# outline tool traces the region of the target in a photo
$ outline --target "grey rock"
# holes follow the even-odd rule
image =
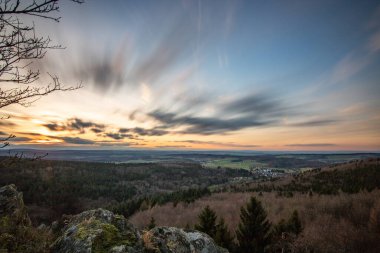
[[[179,228],[171,227],[156,227],[144,233],[143,236],[144,246],[148,252],[161,253],[228,253],[227,250],[216,245],[212,238],[206,234],[198,231],[192,230],[184,230]]]
[[[58,235],[57,239],[51,246],[51,252],[56,253],[228,253],[228,251],[216,245],[212,238],[206,234],[193,230],[184,230],[179,228],[169,227],[157,227],[141,233],[123,216],[115,214],[107,210],[101,209],[96,209],[83,212],[77,215],[64,216],[61,222],[54,222],[50,228],[41,224],[37,231],[44,231],[50,229]],[[22,193],[19,193],[14,185],[9,185],[0,188],[0,224],[5,225],[12,228],[16,226],[24,227],[31,226],[31,222],[27,214],[26,208],[23,201]]]
[[[81,253],[104,252],[116,252],[120,253],[125,252],[133,252],[132,249],[140,250],[137,252],[142,252],[142,241],[139,232],[122,216],[113,214],[112,212],[102,209],[98,209],[94,210],[90,210],[74,216],[72,216],[63,229],[63,235],[56,240],[52,246],[52,252],[61,253]]]
[[[97,252],[112,253],[228,253],[228,251],[216,245],[212,238],[206,234],[193,230],[184,230],[179,228],[169,227],[157,227],[141,233],[134,228],[124,217],[103,209],[89,210],[82,213],[71,217],[62,230],[62,234],[52,246],[52,252],[57,253],[93,253]]]
[[[22,193],[18,192],[15,185],[11,184],[0,188],[0,220],[6,220],[12,222],[13,226],[30,226],[31,222],[29,217],[25,206],[23,201],[23,197]]]

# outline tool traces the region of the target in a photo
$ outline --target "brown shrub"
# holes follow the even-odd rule
[[[370,231],[374,233],[380,233],[380,199],[377,199],[377,200],[373,206],[370,211],[370,214],[368,226]]]
[[[171,203],[160,206],[156,206],[151,209],[137,213],[131,217],[130,221],[140,228],[146,227],[151,217],[154,217],[157,225],[184,227],[188,224],[193,225],[197,223],[198,214],[207,205],[216,211],[217,215],[224,218],[230,230],[234,232],[239,222],[240,207],[244,205],[252,195],[256,196],[262,203],[268,214],[268,218],[274,225],[282,219],[287,219],[294,210],[298,211],[304,230],[296,241],[294,246],[298,251],[307,252],[312,248],[316,252],[379,252],[380,238],[380,190],[369,192],[361,192],[357,194],[322,195],[310,197],[306,194],[295,193],[293,198],[279,197],[274,193],[263,193],[262,197],[255,193],[219,193],[208,196],[186,205],[178,204],[175,208]]]

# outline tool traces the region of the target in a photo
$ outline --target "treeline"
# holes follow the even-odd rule
[[[137,188],[131,184],[119,182],[130,182],[147,176],[143,175],[137,175],[133,173],[121,175],[117,174],[114,169],[105,167],[95,163],[80,163],[39,161],[32,162],[28,161],[20,161],[11,166],[5,167],[0,167],[1,176],[0,179],[0,185],[4,185],[13,183],[22,191],[26,205],[34,205],[49,208],[52,212],[53,217],[47,217],[48,220],[58,218],[63,214],[73,214],[83,210],[82,205],[83,199],[95,200],[101,198],[118,201],[123,201],[134,197],[137,193]]]
[[[282,220],[277,224],[272,224],[268,221],[266,212],[262,206],[261,202],[252,196],[246,206],[241,208],[240,213],[240,222],[235,233],[231,233],[226,225],[225,221],[222,217],[218,219],[216,212],[207,206],[202,210],[198,217],[198,223],[194,227],[195,229],[206,233],[212,237],[219,246],[226,248],[231,252],[242,253],[247,253],[256,252],[260,253],[267,252],[293,252],[294,248],[293,244],[297,237],[302,231],[302,225],[297,211],[294,211],[288,220]],[[150,221],[154,225],[154,218]]]
[[[353,194],[362,191],[366,191],[370,192],[375,189],[380,189],[380,166],[375,164],[365,165],[349,169],[337,169],[324,171],[319,169],[309,172],[299,174],[294,176],[290,183],[284,184],[280,184],[276,182],[266,182],[259,184],[254,187],[249,187],[245,188],[239,187],[232,188],[233,191],[243,191],[266,192],[276,191],[280,196],[292,197],[294,192],[299,192],[310,195],[314,194],[329,195],[334,194],[332,195],[338,194],[341,192]]]
[[[138,211],[141,211],[152,208],[157,205],[162,205],[167,203],[172,202],[175,207],[179,202],[187,203],[191,203],[200,198],[212,194],[208,188],[190,188],[192,189],[178,191],[170,193],[161,194],[157,194],[152,196],[145,196],[140,198],[127,201],[120,202],[109,206],[108,208],[115,213],[123,215],[126,217],[129,217]]]
[[[23,192],[26,205],[37,207],[29,213],[36,223],[51,222],[65,214],[75,214],[87,209],[112,206],[112,209],[117,210],[128,216],[137,210],[152,206],[169,202],[191,202],[205,195],[209,194],[208,187],[215,184],[223,184],[236,177],[245,176],[248,172],[244,170],[230,170],[226,169],[216,170],[203,168],[200,164],[187,162],[163,163],[116,164],[106,163],[59,161],[38,160],[40,161],[19,160],[15,163],[7,164],[0,160],[0,185],[14,184]]]
[[[348,193],[357,193],[363,190],[371,192],[372,190],[380,188],[380,166],[376,166],[372,165],[367,167],[353,169],[343,170],[323,171],[319,173],[313,177],[309,179],[301,176],[299,179],[300,183],[298,185],[302,185],[309,184],[314,192],[322,194],[336,194],[341,191]],[[297,182],[295,183],[297,186]]]

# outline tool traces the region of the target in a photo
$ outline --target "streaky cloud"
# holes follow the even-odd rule
[[[317,120],[313,120],[301,122],[291,124],[291,126],[300,127],[315,127],[329,125],[335,124],[340,121],[339,120],[331,119],[321,119]]]
[[[201,144],[214,145],[230,147],[239,148],[255,148],[260,147],[260,145],[246,144],[248,145],[229,142],[224,142],[208,141],[190,140],[186,140],[182,141],[176,141],[174,142],[182,143],[197,144]]]
[[[97,142],[87,139],[85,139],[77,137],[52,137],[54,138],[62,140],[66,143],[70,144],[74,144],[89,145],[95,144]]]
[[[87,121],[77,118],[72,118],[65,121],[67,122],[61,123],[53,122],[45,124],[42,125],[52,131],[78,131],[84,133],[87,129],[91,129],[92,132],[98,133],[102,132],[106,126],[102,124],[95,123],[91,121]]]
[[[128,75],[128,79],[138,83],[145,82],[152,83],[156,82],[174,66],[182,57],[185,53],[189,51],[191,42],[194,40],[192,35],[195,31],[191,23],[187,23],[182,19],[177,19],[174,26],[159,40],[153,50],[133,67]]]
[[[165,148],[163,149],[167,148],[169,149],[172,148],[174,149],[179,148],[188,148],[191,146],[183,145],[157,145],[159,146],[155,146],[155,148]]]
[[[27,137],[14,137],[16,138],[11,138],[10,141],[15,142],[26,142],[31,141],[34,139]]]
[[[105,136],[111,138],[115,140],[122,140],[126,138],[131,139],[135,139],[135,136],[131,134],[119,133],[105,133]]]
[[[9,122],[1,121],[0,122],[0,126],[8,127],[15,126],[17,125],[13,122],[11,122],[7,121]]]
[[[178,132],[184,134],[199,134],[203,135],[222,134],[227,132],[236,131],[244,128],[257,126],[261,126],[266,125],[271,123],[268,121],[264,122],[256,121],[253,119],[245,117],[234,119],[221,119],[218,117],[201,117],[188,115],[184,116],[177,115],[173,113],[169,113],[156,110],[150,113],[148,115],[164,124],[160,127],[167,128],[182,126],[186,126],[186,129]]]
[[[120,128],[119,130],[119,134],[132,133],[142,136],[162,136],[168,134],[170,132],[159,127],[155,128],[148,129],[146,128],[136,127],[134,128]]]
[[[147,115],[161,123],[160,127],[164,129],[180,127],[185,128],[176,133],[189,134],[199,134],[203,135],[224,134],[242,129],[254,127],[275,126],[280,125],[283,117],[287,116],[291,117],[302,113],[301,108],[289,103],[287,104],[270,93],[255,93],[247,95],[241,96],[228,101],[216,101],[211,104],[217,110],[213,116],[199,116],[196,112],[190,113],[186,110],[169,111],[161,108],[151,111]],[[183,108],[190,108],[199,106],[197,103],[199,100],[188,100]],[[209,104],[205,104],[202,106],[208,106]],[[199,109],[198,112],[203,110]]]
[[[304,144],[288,144],[284,146],[291,147],[325,147],[336,146],[336,144],[330,143],[308,143]]]

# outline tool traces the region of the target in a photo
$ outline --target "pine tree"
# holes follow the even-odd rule
[[[298,216],[298,212],[294,211],[288,220],[286,222],[283,218],[273,229],[272,234],[272,240],[273,244],[271,246],[271,252],[290,252],[293,244],[296,239],[298,234],[302,233],[302,228],[300,220]]]
[[[236,232],[238,243],[238,252],[243,253],[262,253],[269,244],[270,242],[270,231],[271,225],[267,219],[266,213],[262,206],[260,201],[256,200],[256,198],[252,197],[246,206],[241,208],[240,221],[237,232]]]
[[[287,229],[288,231],[293,233],[297,235],[301,233],[302,231],[302,227],[301,222],[298,215],[298,212],[295,210],[292,214],[289,220],[287,225]]]
[[[209,235],[214,238],[216,234],[216,213],[207,205],[198,216],[199,222],[200,223],[195,225],[195,229],[205,233]]]
[[[273,231],[272,232],[273,236],[277,237],[281,236],[281,235],[283,232],[287,232],[288,226],[288,222],[283,219],[281,219],[278,224],[277,224],[273,227]]]
[[[223,218],[220,218],[219,222],[218,222],[215,236],[214,240],[218,245],[229,250],[232,250],[233,246],[233,239],[234,239],[227,227]]]
[[[302,231],[302,225],[298,215],[298,212],[295,210],[287,221],[286,221],[283,219],[282,218],[278,224],[274,226],[273,231],[273,235],[275,236],[279,236],[283,233],[291,233],[297,235],[301,233]]]
[[[151,217],[150,221],[147,227],[149,230],[154,228],[155,226],[156,228],[156,225],[154,217]]]

